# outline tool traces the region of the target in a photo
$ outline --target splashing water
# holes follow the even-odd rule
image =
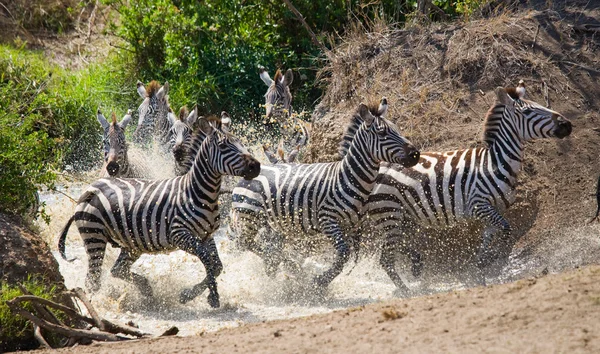
[[[158,335],[171,326],[178,326],[181,335],[191,335],[252,322],[296,317],[328,312],[341,308],[357,306],[392,298],[395,287],[378,263],[378,254],[361,258],[356,265],[350,262],[342,274],[333,281],[325,295],[315,295],[313,289],[307,287],[313,274],[321,272],[331,264],[333,249],[327,249],[328,257],[312,256],[304,261],[303,268],[308,269],[304,277],[281,272],[273,279],[266,276],[262,261],[252,253],[236,250],[225,235],[226,224],[214,234],[224,269],[217,281],[221,299],[221,309],[211,309],[206,300],[207,292],[185,305],[178,302],[180,292],[204,279],[204,267],[197,258],[182,251],[156,255],[143,255],[133,266],[131,270],[148,278],[155,294],[155,301],[151,303],[142,297],[133,285],[111,276],[110,269],[116,260],[119,251],[109,245],[104,259],[102,286],[99,292],[92,296],[92,301],[101,316],[120,323],[134,322],[144,331]],[[509,258],[509,262],[492,282],[505,282],[536,274],[545,268],[555,272],[579,265],[597,262],[600,254],[599,225],[589,225],[566,231],[562,230],[551,232],[535,247],[515,249]],[[87,256],[76,227],[72,225],[67,237],[66,251],[69,258],[77,258],[72,264],[63,260],[56,249],[57,239],[62,228],[72,215],[76,203],[70,196],[76,200],[89,182],[64,183],[54,192],[41,192],[41,201],[46,203],[47,212],[53,218],[49,226],[40,222],[41,235],[51,246],[68,288],[84,287],[87,270]],[[409,287],[418,291],[415,295],[445,291],[465,287],[456,277],[444,277],[443,270],[429,270],[435,275],[418,282],[410,274],[408,262],[398,262],[399,270]],[[169,178],[173,176],[173,161],[155,151],[150,153],[132,147],[130,158],[153,162],[149,165],[151,178]],[[264,160],[263,154],[259,153],[262,143],[256,143],[251,149],[259,159]]]

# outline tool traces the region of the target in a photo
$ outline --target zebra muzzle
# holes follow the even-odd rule
[[[405,157],[400,160],[400,163],[405,167],[411,167],[415,165],[419,162],[420,156],[420,152],[414,146],[410,145],[405,148]]]
[[[175,159],[177,162],[181,162],[184,160],[185,156],[185,150],[183,147],[179,146],[175,146],[173,149],[173,155]]]
[[[107,171],[110,176],[114,176],[118,173],[119,169],[119,167],[118,163],[114,161],[110,161],[107,165],[106,167]]]
[[[243,178],[247,180],[250,180],[257,177],[260,173],[261,167],[260,162],[252,158],[248,163],[245,170],[243,174]]]
[[[555,129],[554,127],[553,133],[557,138],[562,139],[571,134],[572,130],[572,125],[570,121],[560,119],[555,125]]]

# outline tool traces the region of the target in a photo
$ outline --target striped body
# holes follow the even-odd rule
[[[259,177],[252,181],[241,181],[233,191],[232,206],[231,229],[236,234],[239,243],[262,256],[266,263],[268,272],[273,273],[280,260],[278,254],[273,254],[256,243],[256,237],[260,228],[267,225],[272,230],[280,234],[309,236],[322,233],[329,237],[337,251],[337,256],[333,266],[314,280],[316,284],[322,286],[329,284],[341,271],[349,255],[349,244],[353,242],[352,232],[365,212],[365,204],[373,187],[381,161],[395,162],[410,166],[418,161],[418,152],[407,140],[402,137],[392,123],[380,117],[387,109],[387,100],[383,99],[379,109],[369,109],[362,105],[358,113],[354,115],[349,131],[354,137],[343,160],[337,162],[312,164],[279,164],[272,166],[263,166]]]
[[[169,152],[170,148],[171,134],[171,128],[174,122],[168,99],[168,94],[169,86],[167,81],[162,87],[154,80],[146,88],[142,83],[138,81],[137,86],[137,91],[143,100],[138,109],[139,118],[137,127],[134,136],[139,144],[146,145],[153,141],[159,148],[160,152]]]
[[[510,234],[510,225],[501,214],[515,201],[517,177],[522,165],[524,145],[526,141],[537,138],[563,138],[571,133],[571,123],[559,114],[536,103],[522,99],[524,92],[517,94],[510,90],[501,88],[497,90],[498,102],[487,113],[484,130],[484,141],[488,147],[442,152],[427,152],[422,154],[419,162],[410,168],[394,165],[382,167],[368,204],[370,220],[377,230],[387,236],[380,262],[401,292],[407,290],[394,268],[394,255],[402,246],[404,234],[418,233],[420,228],[427,227],[439,229],[451,226],[457,223],[475,219],[483,221],[486,226],[478,253],[478,265],[480,269],[488,265],[497,255],[495,250],[490,248],[494,235],[500,232],[503,236],[502,241],[506,241]],[[413,261],[413,273],[418,274],[420,270],[420,255],[414,250],[409,250]],[[482,272],[478,281],[485,283]]]
[[[216,128],[202,134],[204,138],[190,171],[184,175],[170,179],[154,181],[135,179],[109,178],[96,181],[80,197],[74,215],[64,229],[59,242],[59,248],[64,258],[64,240],[71,222],[75,221],[89,257],[87,285],[93,292],[100,287],[99,277],[107,242],[121,249],[121,253],[112,271],[113,275],[134,282],[143,294],[150,296],[152,292],[145,278],[130,272],[129,267],[143,253],[155,253],[181,249],[199,257],[207,269],[207,278],[192,289],[182,293],[181,301],[186,302],[203,292],[207,286],[210,290],[209,301],[212,306],[219,306],[215,280],[222,267],[211,235],[219,226],[218,198],[222,176],[227,174],[252,178],[258,175],[260,164],[248,154],[237,138]]]

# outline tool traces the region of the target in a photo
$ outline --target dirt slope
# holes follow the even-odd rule
[[[384,353],[469,352],[504,353],[517,352],[540,353],[592,353],[600,351],[600,265],[546,277],[524,279],[514,283],[466,290],[358,307],[317,316],[249,325],[194,337],[158,339],[125,343],[101,344],[54,351],[60,353],[211,353]]]
[[[391,105],[387,117],[396,122],[406,136],[423,151],[441,151],[472,147],[480,145],[481,129],[485,114],[494,100],[493,90],[498,86],[515,86],[521,78],[527,85],[527,98],[550,107],[566,116],[575,125],[571,136],[563,140],[551,139],[532,141],[526,145],[516,204],[505,215],[514,228],[515,257],[537,256],[537,272],[548,266],[552,272],[577,266],[569,257],[589,249],[588,241],[573,236],[571,231],[582,226],[595,210],[595,199],[590,196],[595,190],[600,168],[600,79],[600,37],[588,27],[600,25],[600,2],[565,1],[554,3],[544,10],[523,9],[513,14],[506,13],[480,20],[465,23],[441,24],[399,30],[376,24],[372,32],[365,34],[362,28],[352,33],[328,56],[330,61],[323,73],[328,88],[313,117],[314,121],[312,144],[308,148],[307,157],[313,161],[328,161],[338,158],[336,148],[349,116],[348,112],[362,102],[387,96]],[[462,270],[473,257],[480,239],[480,232],[461,228],[430,235],[428,244],[419,246],[426,257],[425,263],[432,276],[448,275],[450,270]],[[573,251],[568,257],[547,262],[560,247]],[[600,261],[600,250],[595,243],[596,257],[588,257],[584,263]]]

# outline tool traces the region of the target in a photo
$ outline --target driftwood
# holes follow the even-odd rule
[[[19,315],[30,321],[34,330],[34,336],[42,347],[51,348],[43,336],[42,330],[53,332],[69,338],[67,345],[73,345],[77,343],[88,344],[93,340],[98,341],[121,341],[139,338],[150,338],[150,334],[141,331],[133,326],[116,324],[100,317],[82,290],[78,288],[66,293],[84,304],[91,317],[86,316],[75,309],[65,305],[30,294],[24,287],[20,286],[21,290],[24,294],[6,302],[11,312]],[[75,322],[88,324],[86,329],[70,327],[62,323],[48,308],[60,311]],[[175,327],[171,327],[160,336],[176,335],[179,330]],[[34,309],[35,315],[20,305],[25,302],[29,302]]]

